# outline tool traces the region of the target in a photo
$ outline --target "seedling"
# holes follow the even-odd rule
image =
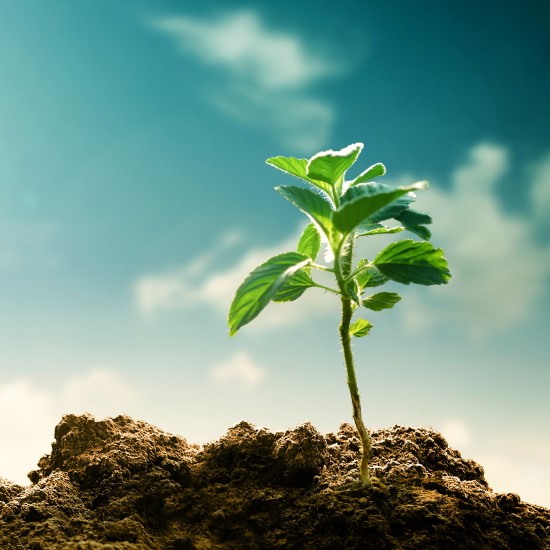
[[[368,469],[371,455],[371,438],[363,421],[351,343],[352,337],[361,338],[368,335],[373,324],[360,316],[352,322],[355,311],[366,309],[376,311],[392,308],[402,297],[394,292],[379,292],[369,295],[370,290],[392,280],[403,284],[437,285],[447,283],[451,275],[441,249],[435,248],[427,241],[432,235],[426,226],[433,221],[428,214],[409,208],[415,197],[414,191],[426,189],[429,183],[422,181],[408,186],[394,187],[373,181],[387,172],[382,163],[372,165],[353,179],[345,180],[346,172],[356,161],[363,147],[363,143],[356,143],[337,151],[329,150],[318,153],[308,160],[281,156],[270,158],[265,162],[306,182],[311,187],[279,186],[275,190],[308,217],[311,222],[302,233],[295,252],[288,252],[272,257],[253,271],[237,290],[229,311],[229,334],[234,335],[243,326],[255,319],[270,301],[284,302],[297,300],[308,288],[318,287],[339,296],[341,303],[341,319],[339,330],[353,410],[353,417],[362,445],[360,468],[361,484],[366,487],[373,484]],[[411,232],[422,240],[408,239],[390,243],[371,260],[363,258],[353,263],[356,239],[397,233],[404,230]],[[331,273],[336,281],[333,287],[315,282],[311,274],[317,270]],[[328,246],[324,264],[316,263],[322,241]],[[399,223],[391,227],[384,224],[392,219]]]

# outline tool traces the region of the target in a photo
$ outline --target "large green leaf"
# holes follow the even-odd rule
[[[381,311],[384,309],[388,309],[392,308],[395,304],[401,300],[401,296],[399,294],[392,292],[381,292],[369,296],[365,298],[362,302],[363,306],[374,311]]]
[[[400,197],[412,191],[427,188],[427,182],[418,182],[408,186],[396,188],[376,188],[369,184],[364,184],[352,187],[347,191],[345,197],[348,197],[334,213],[332,217],[334,226],[338,230],[347,235],[363,222],[368,219],[369,223],[373,223],[373,215]],[[353,198],[347,196],[351,193]]]
[[[322,190],[330,196],[332,192],[332,186],[324,181],[317,180],[308,176],[306,170],[308,159],[301,159],[290,157],[277,156],[267,159],[266,163],[286,173],[299,178],[309,183]]]
[[[257,317],[286,281],[295,273],[310,263],[310,258],[296,252],[289,252],[272,257],[253,271],[245,280],[238,289],[230,307],[228,322],[230,335],[234,335],[242,327]]]
[[[320,248],[321,241],[319,233],[315,227],[313,223],[307,226],[303,232],[298,243],[297,250],[300,253],[310,257],[314,261],[316,258]]]
[[[375,178],[386,174],[386,168],[382,163],[378,163],[371,166],[352,181],[349,185],[354,186],[358,184],[371,181]]]
[[[370,331],[373,326],[374,325],[367,320],[360,318],[350,325],[349,333],[353,336],[360,338],[368,335]]]
[[[357,229],[359,233],[363,233],[367,231],[366,227],[394,218],[409,207],[410,203],[414,202],[415,198],[414,193],[410,192],[399,197],[371,215],[360,224]],[[382,183],[374,182],[370,182],[357,185],[348,189],[342,198],[342,206],[345,202],[349,202],[363,196],[375,195],[384,192],[391,192],[397,188]]]
[[[363,143],[355,143],[344,148],[338,151],[329,150],[320,152],[315,155],[309,160],[306,170],[308,177],[325,182],[331,185],[335,185],[340,178],[346,171],[355,162],[363,147]]]
[[[435,248],[428,242],[419,242],[408,239],[391,244],[379,253],[372,263],[385,275],[392,280],[405,284],[414,283],[424,285],[446,284],[451,277],[443,251]]]
[[[280,302],[293,301],[300,297],[308,288],[315,286],[315,284],[308,272],[309,268],[303,268],[295,273],[285,281],[285,283],[281,286],[272,299],[275,302]]]
[[[279,186],[274,189],[292,204],[308,216],[311,220],[326,237],[329,242],[332,242],[333,227],[332,220],[332,210],[331,206],[321,195],[310,190],[294,186]]]

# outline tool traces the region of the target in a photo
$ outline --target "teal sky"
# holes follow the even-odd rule
[[[460,2],[442,5],[431,2],[346,2],[344,7],[316,1],[270,3],[93,0],[75,1],[0,0],[0,432],[0,475],[21,482],[49,447],[55,425],[63,413],[89,411],[99,416],[127,413],[199,443],[215,438],[241,419],[282,430],[310,419],[323,433],[352,418],[337,337],[338,303],[312,288],[299,302],[272,306],[234,338],[227,337],[226,316],[232,294],[246,273],[273,254],[293,249],[306,220],[272,190],[278,185],[292,182],[263,162],[274,155],[309,157],[318,151],[361,141],[366,145],[353,174],[378,161],[388,166],[387,182],[401,184],[429,178],[432,189],[419,193],[417,206],[433,214],[433,243],[444,248],[454,276],[448,287],[400,288],[403,299],[395,309],[369,316],[375,327],[368,339],[357,343],[358,378],[368,426],[425,425],[441,430],[463,455],[480,461],[494,490],[517,492],[527,501],[550,506],[549,364],[550,280],[550,76],[546,67],[550,52],[550,7],[541,2]],[[365,251],[371,255],[386,244],[382,236]]]

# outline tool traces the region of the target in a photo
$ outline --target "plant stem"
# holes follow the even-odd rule
[[[356,380],[355,369],[351,345],[351,338],[349,330],[353,311],[350,296],[342,296],[341,300],[342,304],[342,318],[339,330],[345,362],[347,374],[347,380],[353,407],[353,416],[355,423],[362,445],[362,451],[360,465],[360,476],[363,487],[367,487],[371,485],[370,476],[368,466],[370,461],[372,449],[370,435],[362,420],[360,397]]]
[[[372,448],[370,436],[362,418],[360,398],[356,379],[354,362],[351,344],[350,326],[354,308],[352,301],[346,286],[346,282],[349,278],[352,271],[353,248],[354,242],[352,237],[346,249],[346,240],[342,242],[335,255],[335,273],[341,293],[342,315],[339,329],[346,369],[348,386],[352,402],[353,416],[357,431],[361,441],[362,450],[360,464],[360,473],[362,487],[372,486],[368,466],[371,458]]]

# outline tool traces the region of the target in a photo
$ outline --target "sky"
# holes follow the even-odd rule
[[[101,418],[125,413],[200,444],[217,438],[241,419],[279,431],[309,420],[324,434],[353,419],[338,337],[339,303],[319,289],[310,289],[295,303],[273,304],[234,337],[227,336],[227,310],[237,286],[252,269],[274,254],[293,250],[307,220],[272,190],[274,186],[297,183],[263,162],[274,155],[304,157],[360,141],[366,145],[350,176],[379,161],[388,167],[384,182],[399,185],[427,179],[432,188],[417,193],[417,207],[433,214],[433,244],[444,249],[453,275],[450,285],[431,287],[400,286],[403,299],[394,309],[370,315],[373,331],[354,345],[365,423],[373,429],[395,425],[428,426],[442,432],[453,447],[481,464],[494,491],[519,493],[525,501],[550,507],[550,385],[548,328],[550,324],[550,142],[549,5],[544,2],[345,2],[266,2],[74,0],[0,0],[0,467],[0,475],[21,484],[53,441],[53,430],[63,414],[89,412]],[[365,246],[370,257],[389,242],[381,235]]]

